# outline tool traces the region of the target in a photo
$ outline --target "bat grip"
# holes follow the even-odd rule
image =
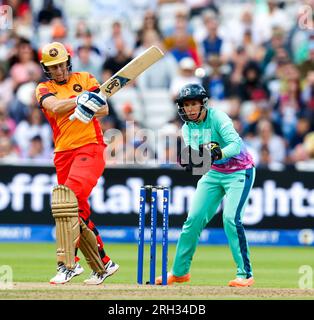
[[[70,115],[69,120],[72,121],[76,119],[76,117],[74,113]]]

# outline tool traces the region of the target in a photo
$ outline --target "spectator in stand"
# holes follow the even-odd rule
[[[307,133],[304,139],[303,143],[297,145],[295,149],[293,151],[291,157],[292,161],[295,165],[295,167],[299,170],[308,170],[313,171],[314,169],[314,131]]]
[[[273,165],[273,163],[271,157],[270,151],[267,145],[262,145],[260,150],[260,154],[257,167],[260,169],[267,169],[269,170]]]
[[[230,81],[232,86],[234,89],[238,87],[238,85],[242,82],[243,74],[244,69],[247,64],[249,60],[249,58],[246,52],[243,47],[238,47],[233,53],[229,61],[229,64],[232,70],[230,77]]]
[[[7,77],[6,70],[4,66],[0,64],[0,101],[6,105],[10,102],[13,97],[13,92],[14,86],[13,81],[11,77]]]
[[[201,58],[197,46],[196,42],[192,34],[192,30],[189,24],[189,13],[187,8],[181,8],[176,12],[175,19],[174,28],[166,33],[164,39],[165,48],[171,52],[174,56],[178,62],[185,57],[192,57],[198,67],[201,65]]]
[[[32,19],[32,15],[30,1],[28,0],[11,1],[13,0],[9,1],[1,1],[1,4],[7,4],[12,8],[13,14],[14,26],[13,24],[14,31],[18,36],[23,37],[29,39],[31,39],[33,35]]]
[[[183,31],[188,34],[191,35],[193,34],[193,29],[190,22],[190,13],[189,8],[185,5],[178,5],[175,12],[174,17],[174,21],[171,27],[163,31],[164,36],[166,39],[173,40],[173,38],[176,34],[179,31]]]
[[[136,56],[141,53],[152,45],[156,45],[164,51],[165,53],[164,57],[154,64],[150,66],[147,70],[138,77],[137,82],[138,87],[142,90],[159,89],[163,89],[168,90],[170,87],[170,85],[174,78],[178,73],[178,64],[173,55],[165,51],[159,35],[156,31],[152,30],[146,30],[143,35],[143,44],[136,50],[134,55]]]
[[[257,136],[249,141],[247,141],[252,148],[255,149],[256,153],[260,155],[263,153],[263,159],[268,158],[268,164],[272,167],[280,167],[280,168],[284,165],[286,158],[286,148],[284,140],[278,135],[274,134],[273,129],[272,123],[266,119],[262,119],[257,125]],[[268,153],[268,157],[264,157],[267,155]],[[257,163],[258,168],[259,163]]]
[[[201,59],[198,53],[196,44],[193,38],[182,30],[178,31],[174,37],[173,45],[170,49],[169,47],[169,52],[174,56],[177,62],[180,62],[183,58],[187,57],[191,57],[193,59],[197,66],[201,66]],[[167,41],[170,39],[166,40]],[[166,45],[167,47],[167,42]]]
[[[144,15],[143,22],[141,27],[137,32],[136,40],[135,44],[135,48],[142,46],[145,41],[144,38],[145,34],[149,31],[155,31],[161,39],[162,35],[161,31],[159,27],[159,23],[157,15],[154,11],[150,10],[147,10]]]
[[[91,48],[91,47],[87,45],[83,45],[79,47],[77,51],[77,55],[73,57],[73,69],[76,70],[81,70],[93,74],[97,81],[101,82],[102,76],[101,70],[103,63],[103,62],[100,56],[95,53]]]
[[[300,73],[301,79],[304,79],[307,75],[309,71],[313,71],[314,69],[314,31],[313,33],[313,39],[310,39],[312,40],[308,42],[309,50],[307,59],[298,66]]]
[[[100,57],[102,56],[102,53],[98,45],[95,43],[93,35],[90,29],[87,29],[83,31],[82,32],[76,40],[78,40],[78,46],[77,50],[78,50],[82,47],[89,47],[92,52],[93,53]]]
[[[300,83],[299,79],[287,79],[285,86],[282,91],[277,102],[276,103],[273,108],[274,123],[279,126],[283,135],[286,140],[290,143],[294,136],[296,132],[296,127],[298,118],[306,115],[306,107],[301,98],[301,90]]]
[[[218,34],[218,25],[219,27],[218,17],[211,11],[206,11],[203,15],[203,22],[205,26],[206,30],[206,37],[202,40],[201,45],[200,51],[202,52],[202,58],[204,61],[208,61],[210,59],[211,55],[219,56],[220,55],[222,50],[223,40]]]
[[[10,58],[9,61],[9,65],[11,68],[11,72],[15,72],[13,71],[12,71],[16,65],[21,66],[25,69],[27,70],[28,66],[34,64],[38,65],[37,57],[37,53],[35,49],[32,47],[31,43],[28,39],[22,38],[18,38],[18,40],[14,49],[13,54]]]
[[[256,20],[257,30],[260,36],[261,43],[269,41],[272,37],[274,28],[279,27],[286,33],[291,27],[291,20],[288,16],[285,10],[284,10],[278,5],[280,1],[283,5],[285,1],[271,0],[267,0],[267,5],[266,12],[258,12],[256,16]],[[262,1],[259,2],[262,3]]]
[[[38,14],[37,21],[40,24],[49,25],[54,18],[63,18],[63,15],[62,10],[61,10],[57,7],[55,5],[53,0],[44,0],[43,2],[43,6],[39,12]]]
[[[10,138],[8,137],[1,137],[0,135],[0,162],[6,162],[11,164],[15,161],[19,161],[19,157],[18,153],[14,147],[14,146]]]
[[[132,60],[132,55],[131,57],[130,52],[127,48],[122,38],[119,37],[115,39],[115,43],[116,53],[115,55],[108,58],[105,62],[102,67],[102,76],[103,82],[104,82],[128,63]]]
[[[202,84],[205,89],[210,97],[215,100],[224,100],[228,98],[231,94],[231,87],[229,79],[229,75],[224,73],[222,61],[218,55],[211,55],[208,60],[208,67],[209,65],[208,73],[202,79]]]
[[[8,115],[6,108],[3,102],[0,101],[0,137],[7,137],[11,138],[12,137],[16,127],[16,125],[13,119],[9,118]]]
[[[28,116],[30,112],[32,106],[37,106],[35,95],[35,88],[37,84],[40,80],[42,76],[42,71],[40,67],[36,64],[29,64],[26,69],[21,65],[16,64],[14,68],[11,69],[11,75],[15,88],[15,94],[12,99],[8,105],[8,109],[10,117],[18,123],[22,120],[25,120]]]
[[[44,148],[44,144],[40,135],[36,135],[30,139],[29,148],[26,150],[24,150],[21,156],[24,159],[30,160],[43,163],[51,162],[52,156],[52,148],[50,151]]]
[[[265,48],[261,45],[256,44],[253,40],[252,31],[250,30],[246,30],[243,35],[243,46],[245,51],[247,52],[249,59],[257,62],[260,63],[263,59],[265,55]]]
[[[304,28],[304,17],[305,19],[304,12],[299,9],[294,20],[294,24],[290,31],[288,32],[287,37],[287,48],[290,56],[294,63],[299,64],[303,62],[307,58],[306,54],[306,50],[303,50],[307,47],[308,41],[308,32],[307,28]],[[313,16],[306,15],[306,19],[309,24],[314,22]]]
[[[297,68],[291,61],[292,60],[283,59],[278,60],[278,61],[278,63],[277,68],[273,79],[267,81],[268,87],[270,91],[270,101],[269,101],[271,105],[275,105],[279,99],[281,95],[283,90],[287,87],[287,83],[288,79],[299,81],[300,77],[300,74]]]
[[[284,30],[280,27],[275,27],[273,30],[271,39],[270,41],[266,43],[265,48],[266,50],[264,58],[262,62],[262,71],[264,72],[268,64],[273,60],[274,56],[276,56],[278,50],[282,49],[283,48],[287,51],[287,47],[285,41],[285,35]]]
[[[121,49],[120,47],[120,43],[123,42],[124,49],[123,49],[126,55],[128,56],[132,56],[135,43],[135,37],[133,33],[131,31],[124,27],[120,21],[114,21],[112,24],[111,34],[104,44],[103,51],[106,57],[115,57],[119,54]]]
[[[243,72],[243,77],[241,82],[238,88],[238,94],[242,102],[245,101],[249,101],[254,100],[258,97],[265,100],[269,98],[269,92],[267,86],[263,82],[261,78],[261,71],[257,63],[250,60],[245,66]]]
[[[264,70],[263,75],[264,80],[267,81],[267,82],[277,78],[281,71],[281,67],[285,72],[284,67],[289,63],[291,63],[288,53],[285,48],[281,47],[276,50],[271,60],[267,65]]]
[[[17,145],[23,154],[27,154],[28,150],[30,147],[31,139],[35,136],[39,135],[41,138],[44,145],[44,149],[47,153],[51,152],[52,146],[52,138],[51,140],[52,135],[50,127],[48,123],[44,122],[40,109],[38,107],[32,109],[29,118],[20,122],[17,126],[14,135],[14,140]]]
[[[65,46],[71,50],[71,53],[73,53],[73,45],[70,38],[68,36],[68,30],[66,25],[64,21],[60,18],[54,18],[51,23],[51,42],[60,42],[64,44]]]
[[[263,38],[261,38],[261,34],[257,28],[256,17],[254,13],[254,8],[252,4],[248,4],[244,6],[242,11],[239,16],[235,15],[229,20],[224,23],[224,36],[226,41],[230,42],[236,48],[240,46],[246,46],[245,42],[248,39],[245,39],[247,35],[250,35],[250,42],[257,46],[261,46],[263,42]]]
[[[182,87],[187,84],[192,83],[196,83],[200,84],[201,83],[201,79],[195,76],[196,65],[194,61],[191,57],[184,57],[179,63],[179,74],[175,77],[171,83],[170,88],[170,92],[173,99],[174,100],[176,99],[179,92]]]
[[[311,119],[310,119],[307,117],[301,117],[297,119],[296,130],[295,134],[291,140],[289,146],[289,150],[290,150],[294,149],[297,145],[302,144],[304,141],[305,136],[311,131],[311,127],[313,130],[313,127],[311,125]]]
[[[303,85],[302,96],[302,101],[305,103],[306,107],[306,112],[309,118],[312,122],[311,121],[313,128],[314,126],[314,69],[313,71],[309,71],[306,78],[303,82],[302,87]]]

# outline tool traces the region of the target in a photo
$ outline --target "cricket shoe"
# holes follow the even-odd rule
[[[185,275],[181,276],[176,276],[169,272],[168,271],[167,278],[167,284],[170,285],[176,282],[179,283],[186,282],[190,281],[190,275],[189,273]],[[155,284],[157,285],[161,285],[162,283],[162,276],[160,276],[155,279]]]
[[[112,275],[119,269],[119,265],[110,260],[106,265],[105,268],[105,273],[101,274],[98,273],[94,271],[91,273],[90,278],[85,280],[84,283],[87,285],[98,285],[102,283],[106,278]]]
[[[245,278],[235,278],[235,279],[230,281],[228,285],[231,287],[249,287],[253,285],[254,283],[254,279],[255,278],[251,277],[247,279]]]
[[[82,266],[81,267],[79,263],[76,263],[74,270],[66,268],[67,267],[63,264],[59,265],[57,269],[57,273],[55,277],[54,277],[50,280],[50,284],[63,284],[70,281],[73,277],[77,276],[84,272],[84,270]]]

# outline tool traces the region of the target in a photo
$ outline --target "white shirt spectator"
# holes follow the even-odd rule
[[[163,58],[148,68],[144,73],[139,76],[137,83],[140,89],[169,89],[171,84],[176,76],[178,72],[178,65],[176,59],[170,54],[166,54]]]
[[[201,79],[195,76],[196,65],[193,59],[189,57],[187,57],[182,59],[179,63],[179,74],[175,77],[171,83],[170,88],[170,92],[174,100],[176,98],[181,88],[185,85],[191,83],[196,83],[201,84]]]
[[[51,149],[51,145],[52,141],[51,139],[52,135],[50,125],[41,121],[41,114],[39,109],[34,109],[30,116],[30,120],[24,120],[19,123],[16,128],[14,135],[14,140],[20,149],[23,155],[25,154],[29,148],[32,138],[39,135],[41,137],[44,147],[45,152],[49,152]]]
[[[284,140],[279,135],[274,134],[271,122],[265,119],[259,122],[257,130],[258,130],[258,136],[250,140],[250,146],[256,150],[260,154],[263,146],[267,146],[271,159],[271,163],[284,163],[286,155],[286,150]]]

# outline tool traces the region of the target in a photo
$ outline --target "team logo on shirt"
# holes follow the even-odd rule
[[[53,48],[49,50],[49,55],[52,57],[56,57],[58,54],[59,53],[57,49],[55,48]]]
[[[73,90],[76,92],[82,92],[82,86],[79,84],[74,84],[73,86]]]

